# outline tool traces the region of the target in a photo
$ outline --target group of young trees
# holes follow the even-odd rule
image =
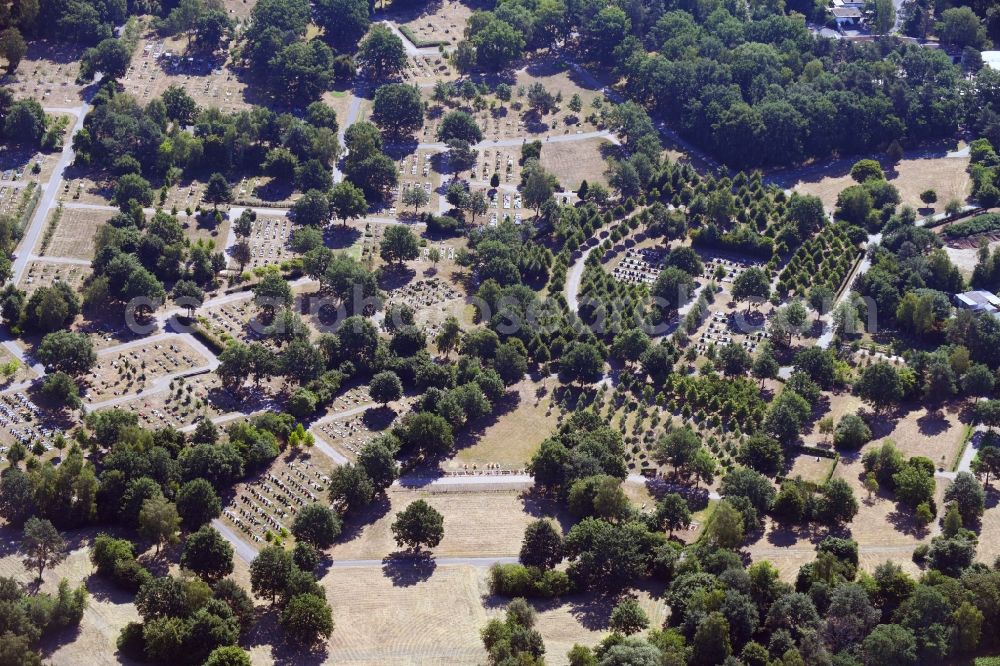
[[[13,93],[7,89],[1,89],[0,94],[0,138],[10,144],[35,149],[54,150],[61,145],[64,133],[58,124],[48,117],[39,103],[33,99],[15,100]]]
[[[65,578],[60,581],[55,595],[27,590],[13,578],[1,577],[0,582],[0,601],[5,629],[0,638],[0,653],[8,663],[26,666],[41,666],[40,642],[44,639],[50,645],[65,635],[65,631],[78,627],[88,604],[88,594],[84,585],[72,590]],[[26,526],[22,547],[30,555],[39,547],[31,533],[37,531]]]
[[[355,35],[359,27],[367,28],[368,14],[366,5],[363,12],[356,2],[330,1],[316,3],[315,7],[305,0],[264,0],[254,4],[247,27],[241,35],[245,40],[242,51],[243,62],[251,74],[264,84],[275,99],[286,105],[315,102],[338,81],[348,81],[353,78],[356,66],[350,55],[337,53],[331,45],[351,50],[358,39]],[[325,28],[326,39],[306,39],[307,27],[312,19]],[[343,31],[336,27],[343,20]]]
[[[799,480],[786,480],[777,493],[768,477],[744,467],[726,473],[719,490],[724,496],[703,528],[703,537],[688,547],[669,536],[691,522],[689,501],[677,494],[665,494],[651,511],[631,505],[613,472],[575,478],[564,471],[582,466],[581,453],[598,463],[607,450],[596,446],[599,437],[612,441],[619,434],[590,412],[577,411],[531,461],[537,485],[561,498],[579,520],[564,534],[552,521],[538,520],[526,528],[518,564],[494,565],[490,575],[491,591],[501,595],[546,598],[581,590],[603,589],[616,593],[650,579],[665,582],[670,615],[665,627],[648,630],[645,612],[626,596],[610,615],[611,635],[594,648],[576,645],[568,655],[571,664],[738,663],[886,663],[909,664],[970,654],[993,643],[988,629],[998,610],[984,591],[999,588],[1000,569],[972,564],[977,539],[964,525],[974,525],[982,514],[985,496],[981,486],[970,474],[959,474],[944,496],[948,506],[941,535],[913,556],[930,569],[916,580],[894,563],[884,563],[869,574],[859,572],[859,548],[853,540],[830,536],[818,543],[816,560],[801,566],[793,586],[782,582],[774,565],[762,560],[747,567],[738,552],[748,534],[760,529],[760,518],[768,513],[784,523],[818,519],[833,525],[850,522],[859,507],[852,490],[844,480],[834,480],[819,488]],[[890,442],[865,454],[864,463],[876,486],[889,483],[901,502],[922,504],[918,517],[933,503],[933,466],[920,457],[906,461]],[[523,601],[513,601],[507,618],[493,621],[481,632],[493,664],[525,651],[537,660],[545,649],[524,633],[532,624],[521,620]],[[662,445],[678,460],[700,447],[691,431],[676,429]],[[763,461],[780,455],[779,444],[757,438],[745,460]],[[567,570],[555,567],[568,560]]]
[[[210,184],[205,200],[214,205],[230,202],[232,195],[223,176],[235,170],[266,174],[304,191],[315,189],[326,191],[332,186],[332,166],[340,152],[336,113],[320,101],[309,104],[302,118],[257,107],[229,115],[215,108],[199,109],[191,97],[180,87],[172,86],[144,107],[110,83],[102,86],[85,121],[84,129],[72,138],[78,163],[102,167],[114,177],[116,202],[126,210],[131,199],[146,207],[154,203],[150,181],[170,187],[184,175],[202,177]],[[220,174],[221,183],[213,184],[214,174]],[[194,125],[194,132],[184,131],[188,125]]]

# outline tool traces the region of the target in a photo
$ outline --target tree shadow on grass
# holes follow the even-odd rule
[[[389,512],[391,505],[386,495],[382,494],[374,499],[372,503],[361,509],[350,512],[344,522],[342,531],[336,543],[343,543],[348,542],[359,536],[365,527],[376,522]]]
[[[985,511],[993,508],[1000,504],[1000,493],[991,485],[985,488],[986,497],[984,505]]]
[[[940,407],[937,407],[930,411],[916,420],[920,433],[925,436],[936,436],[948,430],[950,425]]]
[[[533,488],[522,493],[519,497],[524,512],[536,519],[551,519],[558,523],[563,533],[567,532],[576,521],[556,498],[542,494],[537,489]]]
[[[616,593],[607,593],[594,596],[580,597],[568,600],[571,615],[585,628],[594,631],[606,629],[609,623],[611,612],[617,604],[620,595]]]
[[[384,558],[382,568],[384,575],[391,580],[395,587],[409,587],[427,581],[433,574],[437,568],[437,564],[432,555],[426,552],[413,553],[408,551],[401,551],[389,555]]]
[[[537,612],[545,612],[566,606],[571,614],[584,628],[593,631],[599,631],[608,628],[611,612],[622,597],[635,596],[627,591],[601,591],[590,593],[579,593],[551,599],[531,599],[527,600]],[[483,606],[488,609],[504,609],[513,598],[505,596],[488,594],[482,597]]]
[[[86,588],[89,594],[95,599],[99,601],[111,603],[117,605],[121,605],[130,603],[134,601],[134,594],[122,588],[106,577],[96,573],[88,575],[84,582]]]
[[[384,153],[396,161],[398,161],[415,153],[419,147],[419,143],[413,135],[404,135],[402,136],[393,136],[386,144],[384,148]]]
[[[368,408],[362,415],[362,421],[367,428],[373,431],[382,431],[389,427],[393,422],[398,414],[391,407],[385,406]]]
[[[516,392],[507,392],[495,403],[494,408],[491,412],[468,423],[465,429],[455,439],[454,451],[471,446],[478,442],[488,428],[496,424],[501,417],[516,410],[520,402],[520,394]]]
[[[279,640],[278,637],[282,636],[282,630],[278,625],[279,612],[277,608],[269,606],[258,610],[257,618],[253,625],[244,636],[242,643],[244,647],[271,646],[271,663],[282,666],[317,666],[325,662],[328,657],[326,642],[319,643],[313,646],[301,646]]]
[[[416,271],[408,267],[404,264],[391,264],[384,267],[379,274],[379,288],[386,291],[398,289],[409,283],[416,275]]]
[[[876,413],[869,410],[859,410],[858,415],[868,424],[873,436],[873,441],[888,437],[895,429],[897,423],[892,414],[886,413]]]
[[[362,232],[360,230],[353,227],[341,224],[334,224],[327,228],[324,234],[324,244],[328,247],[335,250],[348,248],[354,245],[360,237]]]
[[[81,628],[78,624],[77,626],[67,627],[48,632],[43,635],[39,642],[38,647],[43,657],[50,659],[55,651],[61,647],[75,642],[79,637],[81,633]],[[130,660],[126,660],[119,657],[119,662],[125,664],[131,664],[135,663]]]
[[[897,503],[895,509],[887,515],[887,520],[898,532],[921,539],[927,536],[930,532],[929,526],[923,526],[919,525],[914,516],[914,511],[901,503]]]
[[[788,548],[793,546],[800,541],[803,537],[798,528],[794,526],[781,525],[769,531],[766,537],[768,543],[777,548]]]
[[[288,200],[291,196],[294,190],[294,184],[288,179],[274,179],[255,188],[253,192],[253,196],[265,202],[280,202]]]

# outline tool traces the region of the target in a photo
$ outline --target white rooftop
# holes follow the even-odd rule
[[[981,55],[985,66],[989,67],[995,70],[1000,70],[1000,51],[982,51]]]

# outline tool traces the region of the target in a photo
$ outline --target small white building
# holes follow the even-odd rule
[[[857,27],[861,24],[862,16],[861,10],[855,7],[835,7],[830,9],[831,14],[835,20],[839,28]]]
[[[833,0],[832,4],[834,8],[854,8],[859,10],[863,10],[865,6],[864,0]]]
[[[1000,51],[982,51],[981,54],[982,59],[985,66],[995,70],[1000,70]]]

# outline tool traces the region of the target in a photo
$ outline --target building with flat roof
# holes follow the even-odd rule
[[[831,14],[840,28],[847,27],[855,27],[861,24],[862,17],[861,11],[857,8],[853,7],[838,7],[834,6],[829,10]]]
[[[954,303],[958,308],[980,312],[987,312],[996,313],[1000,312],[1000,299],[993,293],[983,290],[976,290],[957,294],[954,297]]]

